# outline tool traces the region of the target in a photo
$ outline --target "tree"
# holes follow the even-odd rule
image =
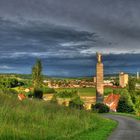
[[[109,108],[108,106],[103,103],[96,103],[96,104],[91,106],[92,110],[97,112],[100,113],[108,113],[110,109]]]
[[[133,78],[129,78],[128,85],[128,91],[131,92],[135,91],[136,80]]]
[[[32,69],[32,73],[33,87],[36,88],[40,88],[42,85],[42,64],[40,59],[37,59],[36,63],[35,64]]]
[[[41,92],[42,82],[42,64],[40,59],[37,59],[35,64],[32,69],[32,79],[34,91],[34,97],[38,98],[39,97],[40,99],[42,94],[43,96],[43,92]]]
[[[128,90],[131,96],[133,104],[134,103],[135,105],[136,99],[136,89],[135,91],[136,85],[136,79],[134,78],[129,78],[128,86]]]
[[[129,113],[134,111],[134,105],[132,101],[131,97],[128,91],[126,90],[125,89],[126,92],[122,94],[121,95],[118,105],[117,110],[117,112]]]
[[[83,109],[84,108],[83,104],[84,106],[84,102],[79,98],[81,97],[78,96],[76,97],[69,102],[69,107],[79,109]]]
[[[136,100],[135,107],[136,115],[139,116],[140,116],[140,96],[138,96]]]

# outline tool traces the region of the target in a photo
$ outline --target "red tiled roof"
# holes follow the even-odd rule
[[[109,94],[104,100],[104,102],[110,109],[112,111],[116,112],[116,111],[120,97],[120,95],[118,94]]]
[[[18,99],[22,101],[23,100],[27,97],[23,94],[18,94]]]

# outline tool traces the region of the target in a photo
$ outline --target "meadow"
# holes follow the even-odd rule
[[[58,92],[65,91],[71,91],[76,90],[79,96],[95,96],[96,94],[96,88],[94,87],[88,87],[84,88],[62,88],[54,89]],[[120,91],[121,90],[122,92],[122,89],[117,89],[114,90],[113,88],[109,87],[105,87],[104,90],[104,95],[107,95],[114,92],[115,91],[119,93]]]
[[[79,96],[95,96],[96,94],[96,89],[92,87],[88,87],[90,88],[64,88],[54,89],[58,92],[65,91],[71,91],[76,90]]]
[[[29,99],[23,100],[25,101],[20,101],[17,99],[17,95],[12,95],[0,93],[0,140],[105,140],[112,130],[116,127],[117,123],[111,120],[103,118],[99,115],[95,113],[89,111],[72,109],[54,104],[50,103],[47,103],[41,100]]]

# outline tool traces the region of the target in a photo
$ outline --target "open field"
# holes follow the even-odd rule
[[[74,91],[72,90],[76,91],[75,90],[77,91],[79,96],[95,96],[96,94],[96,88],[92,87],[87,87],[85,88],[59,88],[55,89],[56,92],[67,91]],[[109,95],[107,94],[113,93],[113,89],[110,87],[105,87],[104,90],[104,95]],[[20,93],[21,92],[22,94],[22,91],[19,90],[19,87],[14,87],[16,88],[12,88],[14,89],[18,92]],[[118,88],[116,91],[118,90],[118,94],[120,92]]]
[[[77,91],[79,96],[95,96],[96,94],[96,88],[92,87],[87,87],[85,88],[64,88],[54,89],[58,92],[63,91],[67,90],[65,91],[69,91],[76,90]],[[113,88],[109,87],[105,87],[104,90],[104,95],[109,95],[107,94],[113,93]],[[119,89],[120,91],[119,87],[118,89],[115,90],[119,92],[118,93],[120,92]]]
[[[69,91],[76,90],[78,93],[78,95],[83,96],[95,96],[96,94],[96,89],[94,88],[60,88],[58,89],[54,89],[58,92],[63,91],[67,90],[65,91]]]
[[[81,110],[71,109],[53,104],[48,103],[38,100],[28,100],[28,99],[21,102],[17,100],[17,96],[11,95],[0,94],[0,127],[1,125],[0,134],[0,140],[55,140],[72,140],[70,139],[77,140],[105,140],[114,127],[116,127],[116,122],[115,122],[111,120],[105,119],[98,115],[94,113]]]

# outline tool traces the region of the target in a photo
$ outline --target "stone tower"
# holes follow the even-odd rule
[[[128,83],[128,81],[129,75],[122,72],[119,74],[119,83],[122,88],[126,87]]]
[[[137,72],[137,79],[139,79],[139,72]]]
[[[97,53],[97,58],[96,73],[96,103],[99,102],[103,102],[104,96],[104,82],[103,84],[104,80],[104,71],[103,73],[104,70],[102,60],[102,55],[99,53]]]

